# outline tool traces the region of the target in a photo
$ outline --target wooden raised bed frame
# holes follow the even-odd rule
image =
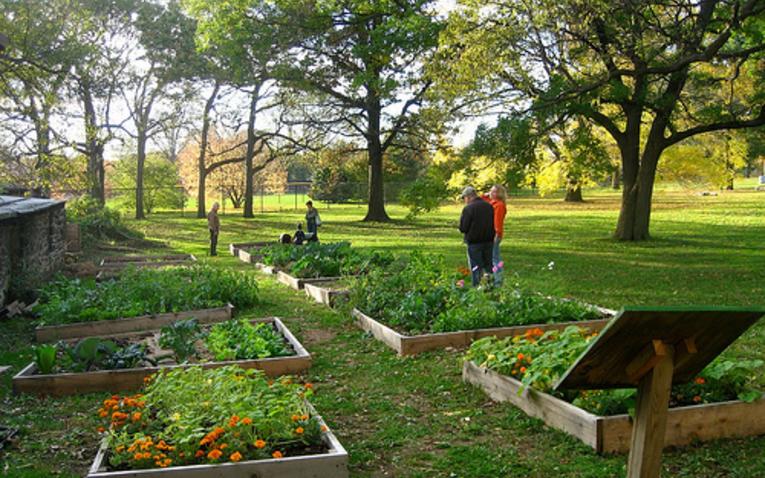
[[[13,390],[16,394],[24,392],[46,395],[61,396],[98,391],[125,391],[137,389],[143,385],[145,379],[161,371],[198,366],[205,368],[216,368],[229,365],[237,365],[245,369],[258,369],[273,377],[301,372],[311,367],[313,359],[308,352],[278,318],[256,319],[251,322],[273,322],[279,331],[283,335],[295,352],[294,356],[245,360],[151,367],[79,373],[69,373],[44,375],[38,374],[36,366],[33,362],[13,377]]]
[[[467,359],[463,364],[462,377],[464,382],[479,386],[493,400],[510,402],[531,416],[541,419],[549,426],[565,432],[579,439],[598,453],[624,453],[629,451],[632,432],[632,420],[629,415],[619,415],[608,417],[599,417],[553,396],[528,387],[519,394],[522,385],[520,381],[479,366]],[[665,446],[685,446],[695,440],[710,440],[722,438],[751,436],[765,433],[765,398],[751,403],[736,401],[698,405],[670,409],[667,418]]]
[[[233,306],[229,304],[221,307],[191,311],[133,317],[109,320],[39,327],[35,331],[36,341],[40,343],[66,339],[109,336],[110,335],[159,329],[164,326],[169,325],[178,321],[194,317],[198,319],[200,325],[226,321],[231,319],[233,315]]]
[[[545,324],[473,330],[432,334],[409,336],[403,335],[371,318],[354,307],[352,314],[357,320],[358,325],[363,329],[398,352],[401,357],[412,356],[430,350],[450,347],[458,349],[467,348],[477,339],[493,336],[501,338],[524,334],[526,331],[538,328],[543,331],[554,330],[563,330],[569,326],[586,327],[593,331],[599,331],[612,319],[604,319],[553,324]]]
[[[162,267],[184,265],[197,261],[196,257],[191,254],[169,254],[167,255],[154,255],[132,256],[108,257],[103,259],[100,264],[101,269],[123,269],[132,264],[135,268],[147,267]]]
[[[336,277],[305,278],[298,278],[290,275],[282,271],[277,271],[277,280],[282,283],[296,290],[303,290],[306,284],[320,285],[324,283],[335,282],[340,278]]]
[[[327,287],[326,283],[319,284],[305,283],[304,288],[307,296],[314,299],[316,301],[327,305],[332,308],[340,298],[349,296],[350,291],[342,289],[334,289]]]
[[[106,470],[107,448],[104,440],[86,478],[206,478],[211,477],[244,478],[266,477],[281,478],[348,478],[348,453],[328,427],[323,438],[329,450],[324,454],[308,455],[213,465],[202,465],[184,466],[145,470],[120,471],[110,472]],[[327,427],[322,418],[318,416],[322,425]]]

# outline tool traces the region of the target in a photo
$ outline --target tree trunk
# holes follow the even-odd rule
[[[135,219],[140,220],[145,219],[143,199],[144,168],[145,166],[146,153],[147,133],[144,125],[139,124],[137,139],[137,160],[135,202],[136,206]]]
[[[622,203],[616,231],[614,235],[617,239],[625,241],[637,241],[648,240],[650,236],[649,230],[653,188],[658,160],[662,152],[659,148],[646,147],[642,162],[636,159],[637,155],[633,156],[623,157],[623,163],[625,168],[624,187],[622,198]],[[626,174],[629,169],[630,174]]]
[[[619,190],[621,185],[620,178],[620,170],[618,169],[613,172],[612,177],[611,186],[613,190]]]
[[[200,142],[200,149],[198,161],[198,176],[197,209],[197,218],[202,219],[206,218],[206,177],[207,173],[206,164],[206,155],[209,138],[210,122],[210,114],[212,110],[220,88],[220,84],[216,81],[214,88],[206,103],[203,115],[203,124]]]
[[[566,195],[564,201],[565,202],[581,203],[584,202],[582,194],[581,185],[578,184],[574,185],[568,185]]]
[[[85,110],[84,120],[85,126],[85,150],[87,161],[87,180],[88,192],[98,203],[102,208],[105,204],[105,182],[104,159],[103,155],[104,147],[98,136],[98,129],[95,108],[91,92],[88,84],[82,84],[81,87],[84,110]]]
[[[245,158],[245,185],[244,212],[243,217],[250,218],[254,217],[253,209],[254,195],[253,159],[255,154],[255,144],[256,140],[255,131],[255,124],[257,117],[256,111],[259,95],[260,86],[256,84],[253,88],[248,126],[247,148]]]
[[[368,212],[363,221],[368,222],[388,222],[390,219],[385,210],[383,170],[383,152],[380,137],[380,118],[381,106],[378,99],[374,98],[369,102],[372,106],[368,107],[369,121],[367,135],[369,178]]]

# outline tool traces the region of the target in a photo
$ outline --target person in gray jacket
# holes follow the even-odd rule
[[[493,245],[495,236],[494,219],[494,211],[492,205],[481,198],[473,187],[466,187],[462,193],[462,197],[466,204],[462,211],[459,224],[459,230],[464,234],[464,241],[467,246],[468,260],[472,278],[473,287],[479,286],[482,276],[488,277],[490,287],[492,283],[492,269]]]

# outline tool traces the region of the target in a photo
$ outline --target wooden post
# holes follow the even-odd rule
[[[659,478],[661,469],[661,462],[669,400],[673,378],[675,349],[673,345],[664,343],[663,348],[664,354],[660,356],[653,368],[642,377],[638,384],[638,393],[632,437],[632,441],[628,465],[627,478]]]

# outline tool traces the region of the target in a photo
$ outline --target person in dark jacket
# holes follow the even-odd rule
[[[481,198],[473,187],[466,187],[462,193],[462,197],[466,204],[462,211],[459,224],[459,230],[464,234],[464,241],[467,245],[468,259],[472,277],[472,285],[476,288],[480,283],[481,279],[484,275],[488,278],[490,286],[492,282],[492,269],[493,245],[495,236],[494,219],[494,211],[492,205]]]

